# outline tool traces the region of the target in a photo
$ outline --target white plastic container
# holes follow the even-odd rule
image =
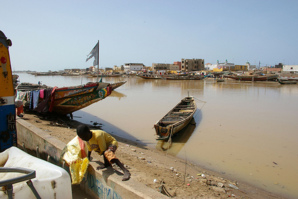
[[[50,163],[43,160],[37,158],[26,153],[16,147],[11,147],[0,154],[0,167],[17,168],[15,167],[31,169],[36,171],[36,177],[31,180],[36,190],[41,198],[52,199],[71,199],[72,197],[71,182],[70,175],[62,168]],[[20,199],[35,198],[34,194],[26,183],[26,181],[13,184],[13,194],[15,199]],[[1,181],[25,175],[21,173],[9,172],[5,173],[0,173],[0,181]],[[0,190],[0,198],[8,198],[7,194]]]

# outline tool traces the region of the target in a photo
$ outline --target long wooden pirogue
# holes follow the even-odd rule
[[[108,83],[95,82],[91,82],[86,84],[77,86],[57,88],[58,87],[43,89],[37,85],[33,85],[30,89],[30,83],[20,84],[17,88],[17,99],[23,101],[25,108],[31,109],[38,112],[42,113],[53,112],[64,115],[69,114],[76,111],[88,106],[105,98],[110,95],[112,91],[112,86]],[[41,92],[45,93],[47,89],[49,94],[44,96],[42,99],[40,96]]]
[[[154,126],[157,136],[157,140],[168,140],[169,138],[177,133],[185,127],[191,120],[197,109],[196,103],[193,97],[186,97],[183,99],[171,110],[161,119],[154,124]]]

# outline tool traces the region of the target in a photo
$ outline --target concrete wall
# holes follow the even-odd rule
[[[136,199],[141,198],[157,198],[162,199],[167,197],[157,191],[150,188],[145,185],[134,180],[133,177],[128,181],[122,182],[122,176],[111,168],[102,171],[95,168],[99,165],[95,162],[90,162],[86,175],[80,186],[84,191],[90,195],[95,198],[111,198],[115,199],[126,198],[132,198]],[[62,151],[66,144],[59,140],[51,136],[42,130],[20,118],[17,118],[16,124],[17,130],[17,134],[18,144],[21,149],[25,149],[29,153],[38,156],[43,159],[48,160],[52,163],[61,166],[60,157]]]

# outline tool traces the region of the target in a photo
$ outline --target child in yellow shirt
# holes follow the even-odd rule
[[[119,160],[115,155],[115,152],[118,146],[118,143],[116,139],[109,134],[104,131],[100,130],[90,130],[88,126],[86,125],[79,125],[77,128],[77,134],[82,140],[86,141],[88,149],[88,159],[90,160],[91,153],[92,151],[96,151],[99,155],[104,155],[104,165],[102,166],[97,167],[97,169],[102,169],[107,167],[114,163],[115,163],[121,168],[124,173],[124,175],[122,181],[130,180],[129,179],[131,174],[130,173]]]

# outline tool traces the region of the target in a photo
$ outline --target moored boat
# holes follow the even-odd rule
[[[64,115],[69,114],[75,111],[79,110],[103,99],[110,95],[112,91],[112,86],[108,83],[96,82],[92,82],[84,85],[69,87],[56,88],[58,87],[51,88],[30,90],[17,90],[17,100],[22,100],[25,105],[25,108],[30,109],[36,111],[40,113],[45,113],[52,112]]]
[[[114,90],[119,87],[126,83],[128,81],[120,81],[122,82],[111,83],[111,87],[113,91]]]
[[[183,76],[175,75],[171,75],[173,76],[168,76],[164,78],[167,80],[200,80],[204,79],[204,76],[200,75],[191,75]]]
[[[148,73],[140,73],[142,74],[138,74],[137,76],[142,78],[145,79],[162,79],[162,77],[163,76],[154,74]]]
[[[243,81],[276,81],[276,80],[278,77],[278,75],[274,75],[274,74],[272,75],[229,75],[225,76],[225,77],[236,80]]]
[[[280,79],[276,80],[281,84],[297,84],[297,81],[293,80]]]
[[[183,129],[191,120],[196,111],[197,108],[196,103],[193,97],[185,97],[172,109],[163,117],[158,121],[154,124],[155,132],[156,130],[157,140],[167,140],[174,135]]]

